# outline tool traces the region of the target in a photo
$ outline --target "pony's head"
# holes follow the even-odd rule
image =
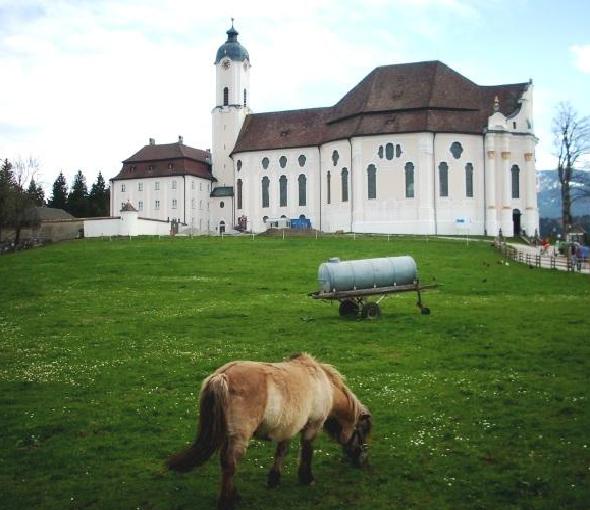
[[[341,445],[345,456],[356,467],[361,468],[366,466],[368,462],[368,437],[371,431],[372,425],[372,416],[366,407],[362,406],[355,423],[351,426],[334,416],[329,417],[324,424],[324,428],[329,435]]]

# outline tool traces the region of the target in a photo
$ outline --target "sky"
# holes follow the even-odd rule
[[[175,142],[181,134],[186,144],[201,149],[211,148],[211,111],[214,106],[215,76],[214,60],[217,48],[225,42],[231,16],[252,61],[249,106],[256,112],[332,106],[376,66],[437,59],[480,85],[534,81],[534,128],[539,141],[536,154],[538,170],[555,167],[551,126],[557,103],[568,100],[581,115],[590,115],[590,0],[300,0],[296,3],[273,0],[206,2],[183,0],[0,0],[0,158],[12,160],[34,158],[40,163],[37,178],[48,192],[61,170],[70,185],[77,170],[83,170],[89,188],[100,170],[107,181],[118,173],[122,162],[154,138],[158,144]]]

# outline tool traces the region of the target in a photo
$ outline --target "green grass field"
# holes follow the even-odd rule
[[[300,487],[296,480],[296,441],[291,447],[281,487],[271,490],[264,486],[274,446],[254,441],[239,467],[237,483],[243,498],[239,509],[353,509],[590,509],[590,356],[589,313],[590,279],[586,276],[499,263],[499,255],[486,243],[435,239],[330,237],[315,239],[242,238],[82,240],[0,257],[0,484],[2,509],[165,509],[214,508],[220,471],[216,458],[186,476],[164,471],[162,460],[194,438],[200,381],[226,361],[237,359],[276,361],[295,351],[307,351],[345,373],[350,387],[374,414],[374,431],[370,445],[370,468],[359,472],[341,461],[340,448],[323,436],[317,441],[314,462],[316,486]],[[316,289],[317,266],[331,256],[349,259],[410,254],[416,259],[422,280],[436,278],[441,290],[423,294],[432,315],[419,315],[413,294],[399,294],[382,302],[383,315],[380,321],[340,320],[335,304],[311,300],[306,294]]]

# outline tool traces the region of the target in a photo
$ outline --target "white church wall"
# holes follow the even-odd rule
[[[428,189],[429,168],[424,166],[427,162],[419,152],[425,148],[422,134],[412,134],[396,134],[354,138],[353,143],[353,173],[354,198],[352,206],[353,210],[353,229],[358,232],[385,233],[409,233],[428,234],[431,226],[428,214],[429,208],[423,205],[431,202],[431,198],[423,196],[423,192]],[[406,176],[405,169],[408,162],[414,166],[414,196],[406,196]],[[369,198],[368,173],[369,165],[374,165],[376,174],[376,198]]]
[[[243,209],[236,209],[236,216],[245,215],[248,219],[248,228],[255,232],[260,232],[269,228],[262,219],[266,217],[273,219],[284,216],[289,219],[298,218],[302,215],[311,220],[312,228],[319,228],[320,187],[319,168],[319,156],[317,147],[307,148],[285,149],[239,153],[233,156],[234,164],[241,160],[242,166],[240,171],[236,170],[236,181],[233,191],[237,191],[238,184],[237,179],[241,179],[243,183]],[[284,175],[287,180],[287,206],[280,206],[280,186],[279,179]],[[306,205],[299,205],[299,189],[298,180],[300,175],[305,176],[306,184]],[[268,207],[263,207],[262,198],[262,180],[266,176],[269,180],[269,202]],[[263,158],[268,158],[269,162],[267,169],[263,168],[262,162]],[[287,159],[284,169],[280,163],[281,156]],[[299,162],[299,156],[305,156],[305,162],[302,167]]]
[[[435,138],[435,163],[434,176],[436,204],[437,234],[442,235],[458,235],[473,234],[482,235],[484,231],[484,175],[483,152],[483,137],[478,135],[454,134],[438,133]],[[440,164],[444,162],[448,165],[448,197],[441,196],[439,173]],[[466,191],[466,164],[471,164],[473,168],[473,197],[468,197]],[[453,143],[462,144],[458,159],[452,154],[451,149]]]
[[[321,165],[320,177],[321,181],[321,230],[325,232],[334,232],[338,231],[351,232],[351,204],[352,200],[351,189],[351,144],[347,139],[323,144],[320,149]],[[347,173],[346,184],[347,189],[343,199],[342,173],[345,168]],[[330,172],[330,200],[328,204],[328,172]],[[337,156],[333,157],[336,151]]]

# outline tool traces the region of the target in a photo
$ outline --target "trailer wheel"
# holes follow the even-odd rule
[[[358,316],[359,311],[359,307],[356,301],[349,299],[345,299],[340,302],[339,309],[339,316],[346,318],[354,318]]]
[[[367,302],[363,307],[361,314],[362,318],[370,320],[378,319],[380,317],[381,313],[380,309],[378,304],[374,302]]]

